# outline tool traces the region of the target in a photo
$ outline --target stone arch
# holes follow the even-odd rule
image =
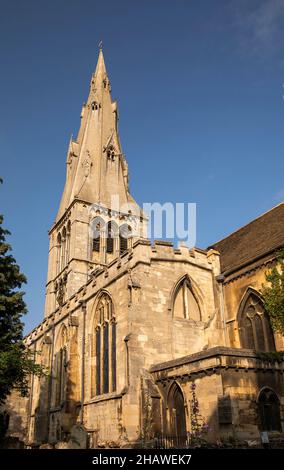
[[[274,336],[270,325],[269,318],[264,308],[263,301],[260,293],[251,287],[248,287],[241,300],[237,315],[237,319],[239,335],[240,347],[247,349],[251,349],[263,351],[275,351],[275,347]]]
[[[172,316],[178,318],[190,319],[196,321],[202,321],[201,306],[203,307],[203,303],[201,294],[196,286],[188,275],[187,273],[180,278],[174,286],[171,293],[170,300],[170,306],[169,308],[172,312]]]
[[[90,324],[92,330],[94,326],[94,324],[96,320],[95,315],[96,317],[96,311],[101,298],[104,296],[108,296],[111,301],[112,302],[115,314],[116,314],[117,310],[116,304],[115,300],[112,295],[108,290],[103,288],[97,294],[91,308],[91,320]]]
[[[167,395],[168,422],[168,434],[176,438],[181,441],[186,439],[186,422],[185,405],[185,401],[183,393],[178,383],[174,381],[169,388]]]
[[[281,432],[282,430],[281,422],[280,401],[277,395],[274,390],[269,387],[263,387],[259,392],[257,399],[259,424],[260,431],[277,431]]]
[[[61,324],[59,330],[57,333],[55,343],[55,349],[56,351],[62,347],[67,346],[68,340],[68,331],[67,327],[65,323]]]

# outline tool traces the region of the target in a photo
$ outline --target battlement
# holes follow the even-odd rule
[[[155,240],[153,244],[147,239],[139,239],[133,243],[133,247],[117,258],[113,260],[108,264],[94,267],[93,263],[90,263],[89,279],[81,288],[60,306],[59,306],[25,337],[25,342],[27,346],[31,345],[34,341],[47,334],[50,329],[64,318],[69,317],[69,322],[71,326],[74,318],[82,309],[82,303],[86,303],[97,295],[101,289],[105,289],[119,278],[123,276],[129,277],[129,273],[135,269],[139,264],[145,264],[149,266],[154,262],[188,263],[207,271],[212,271],[216,276],[220,273],[219,254],[216,250],[211,250],[207,251],[197,248],[190,249],[182,244],[179,248],[175,248],[171,242],[159,240]],[[68,277],[68,268],[65,275]]]

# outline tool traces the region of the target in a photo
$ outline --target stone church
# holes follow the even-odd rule
[[[76,140],[71,139],[67,153],[66,181],[58,212],[49,233],[48,271],[44,320],[25,339],[25,344],[34,354],[35,360],[44,366],[49,373],[41,378],[31,377],[29,398],[21,398],[13,391],[6,404],[9,421],[8,435],[19,439],[29,447],[73,442],[72,437],[79,429],[84,430],[86,438],[81,447],[126,447],[137,446],[158,436],[185,436],[191,431],[193,388],[199,403],[200,415],[209,426],[208,441],[258,439],[262,430],[268,431],[270,436],[280,436],[284,429],[284,364],[274,352],[284,349],[283,338],[272,332],[260,293],[267,269],[276,263],[275,252],[284,245],[284,203],[280,204],[227,237],[206,249],[178,247],[167,241],[150,242],[146,235],[147,218],[130,194],[128,184],[128,166],[121,147],[118,131],[118,107],[111,97],[110,83],[106,70],[102,50],[100,50],[96,69],[91,79],[89,96],[82,108],[80,129]],[[119,196],[119,206],[115,208],[112,200],[114,194]]]

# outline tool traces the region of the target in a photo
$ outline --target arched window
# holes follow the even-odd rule
[[[67,344],[68,338],[67,333],[67,329],[65,325],[63,325],[60,332],[57,342],[56,347],[56,351],[54,358],[54,368],[55,390],[54,398],[55,406],[61,405],[65,401],[66,395],[66,389],[67,367]]]
[[[115,150],[113,146],[114,145],[109,145],[107,149],[107,158],[110,160],[114,161],[115,157]]]
[[[112,221],[109,221],[107,225],[107,232],[106,247],[106,251],[108,254],[112,254],[115,250],[115,244],[117,237],[118,233],[118,229],[116,224]]]
[[[57,273],[61,272],[66,266],[69,260],[70,240],[70,235],[71,227],[70,220],[67,225],[67,230],[64,226],[61,232],[62,233],[58,233],[57,240],[57,261],[56,259],[57,267]]]
[[[259,396],[258,403],[259,416],[260,426],[261,431],[281,431],[280,404],[279,400],[277,396],[271,389],[266,388],[261,391]]]
[[[71,225],[70,221],[68,221],[67,228],[66,249],[66,263],[67,265],[70,259],[70,243],[71,229]]]
[[[120,256],[128,250],[130,246],[130,242],[132,233],[130,225],[124,224],[120,227],[119,232],[119,250]]]
[[[104,226],[104,221],[98,217],[92,221],[92,251],[95,252],[100,253],[102,248],[102,237],[105,225]]]
[[[95,341],[95,377],[93,377],[93,381],[95,384],[94,391],[96,395],[112,392],[116,390],[116,326],[115,315],[112,301],[109,295],[103,292],[98,302],[95,313],[94,335]]]
[[[93,101],[91,106],[93,111],[96,110],[98,110],[98,105],[96,101]]]
[[[173,316],[177,318],[190,319],[197,321],[200,321],[201,319],[200,309],[196,298],[193,292],[190,280],[186,275],[178,284],[176,288],[174,293],[173,312]]]
[[[61,268],[61,235],[62,234],[58,233],[57,240],[57,262],[56,260],[57,268],[57,275],[60,272]]]
[[[60,271],[65,268],[66,260],[66,229],[64,226],[63,229],[61,233],[61,237],[60,254]]]
[[[39,346],[37,361],[43,368],[45,374],[39,377],[34,377],[33,395],[34,413],[33,411],[34,420],[31,431],[33,433],[29,436],[36,441],[39,442],[43,441],[45,437],[45,433],[49,416],[48,402],[49,402],[50,359],[51,349],[51,342],[47,336],[44,341],[43,339]]]
[[[241,348],[244,348],[262,351],[274,351],[275,347],[273,334],[267,314],[264,309],[263,303],[260,297],[254,292],[250,290],[245,297],[242,302],[238,316]]]

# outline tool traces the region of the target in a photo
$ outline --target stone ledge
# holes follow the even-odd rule
[[[154,246],[159,245],[157,246],[162,246],[171,247],[172,249],[173,245],[174,247],[173,242],[166,241],[162,240],[154,240]]]
[[[124,394],[123,392],[118,393],[114,392],[113,393],[109,393],[96,396],[89,400],[84,402],[84,406],[99,402],[122,398]]]
[[[245,358],[254,359],[258,361],[262,362],[258,355],[255,351],[249,349],[245,349],[231,348],[221,346],[217,346],[207,350],[196,353],[173,360],[162,363],[155,364],[151,366],[149,370],[151,373],[173,368],[178,366],[182,366],[191,363],[215,357],[226,356],[237,358]],[[275,362],[274,360],[270,362]]]

